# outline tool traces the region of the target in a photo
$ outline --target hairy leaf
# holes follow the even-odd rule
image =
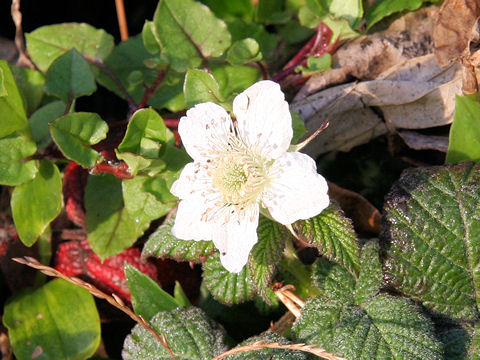
[[[171,349],[176,358],[180,360],[206,360],[218,355],[226,350],[224,334],[199,308],[192,307],[188,309],[178,308],[169,312],[160,312],[151,319],[150,323],[155,330],[160,334],[164,334]],[[125,360],[143,360],[152,359],[153,353],[156,360],[171,360],[172,358],[168,352],[152,334],[138,323],[133,329],[130,335],[125,339],[122,357]]]
[[[379,244],[377,240],[370,240],[362,246],[360,260],[360,274],[357,280],[355,290],[355,303],[360,304],[377,294],[383,284],[382,265],[379,258]]]
[[[428,308],[457,319],[474,319],[478,317],[478,310],[480,286],[480,254],[477,250],[480,245],[480,163],[463,163],[458,165],[413,169],[406,170],[387,197],[385,212],[386,225],[384,235],[390,244],[386,257],[385,267],[387,281]]]

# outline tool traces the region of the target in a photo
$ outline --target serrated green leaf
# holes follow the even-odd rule
[[[13,298],[6,306],[2,322],[8,327],[10,340],[14,349],[15,356],[18,360],[45,359],[68,360],[81,360],[86,359],[93,355],[100,342],[100,319],[92,295],[87,291],[60,279],[56,279],[35,290],[26,292]]]
[[[360,274],[355,287],[355,303],[360,304],[377,294],[383,283],[382,265],[379,258],[379,244],[377,240],[371,240],[362,246],[360,261]]]
[[[438,338],[443,342],[445,351],[445,359],[450,360],[465,360],[473,358],[467,354],[469,354],[469,346],[471,343],[471,338],[474,330],[469,327],[464,327],[457,325],[448,324],[448,325],[437,330]]]
[[[89,95],[96,91],[96,86],[93,73],[88,63],[76,49],[72,49],[55,59],[49,68],[46,77],[45,86],[45,90],[48,94],[56,96],[66,103],[70,103],[75,99],[82,96]]]
[[[25,245],[30,246],[34,244],[40,235],[44,233],[51,221],[57,217],[61,210],[62,206],[62,182],[60,172],[55,164],[47,160],[40,161],[39,169],[34,179],[15,187],[12,194],[11,203],[12,213],[16,229],[21,240]]]
[[[118,254],[123,250],[131,246],[143,232],[139,228],[138,224],[135,220],[124,207],[122,195],[122,180],[118,179],[111,174],[96,176],[89,176],[85,192],[84,200],[86,212],[86,226],[89,242],[94,252],[103,259]]]
[[[38,160],[29,160],[25,161],[25,158],[34,154],[36,150],[35,143],[21,135],[15,133],[0,139],[0,184],[11,186],[19,185],[33,179],[38,171]]]
[[[29,122],[32,134],[32,138],[37,144],[39,150],[45,149],[52,141],[49,130],[49,124],[64,114],[66,108],[66,104],[62,101],[54,101],[41,107],[33,113],[29,119]]]
[[[43,74],[37,70],[26,68],[21,68],[16,66],[12,66],[11,69],[15,78],[16,83],[22,96],[25,106],[27,114],[33,113],[37,108],[40,104],[44,94],[43,87],[45,82],[45,78]]]
[[[165,258],[170,258],[179,261],[189,261],[197,263],[204,261],[206,257],[213,253],[215,251],[215,247],[211,241],[190,241],[177,239],[171,232],[174,223],[173,219],[165,224],[160,226],[154,233],[150,235],[144,246],[142,253],[142,258],[154,257]]]
[[[250,62],[254,62],[262,60],[262,54],[260,50],[260,47],[256,40],[252,38],[244,38],[246,39],[239,40],[233,43],[227,53],[227,61],[233,65],[242,65]]]
[[[17,86],[11,70],[7,62],[3,60],[0,60],[0,72],[2,76],[3,89],[2,94],[4,95],[0,97],[0,114],[3,114],[0,118],[0,139],[17,131],[28,137],[30,133],[29,131],[27,118],[23,102],[22,97]]]
[[[215,356],[220,354],[226,350],[224,334],[200,309],[193,307],[188,309],[178,308],[169,312],[160,312],[151,319],[150,323],[155,330],[160,334],[164,334],[173,353],[178,359],[193,360],[208,360]],[[171,360],[172,358],[168,352],[152,334],[138,323],[133,329],[130,335],[125,339],[122,357],[125,360],[143,360],[152,359],[152,353],[156,360]]]
[[[154,110],[150,108],[151,109],[142,109],[135,112],[130,120],[124,138],[117,148],[121,152],[127,152],[142,155],[148,158],[159,158],[162,143],[166,142],[166,126],[161,116]]]
[[[253,298],[255,294],[255,288],[251,279],[250,279],[248,266],[244,266],[242,270],[238,273],[232,273],[226,270],[220,262],[220,258],[218,252],[208,258],[203,264],[203,282],[214,298],[219,301],[226,304],[234,304],[244,302]]]
[[[450,129],[449,141],[449,145],[446,158],[446,163],[454,163],[464,161],[480,161],[480,104],[466,96],[460,96],[456,95],[456,100],[454,120]]]
[[[50,124],[50,133],[54,141],[62,152],[67,158],[76,162],[86,168],[93,167],[100,156],[98,152],[88,147],[105,139],[108,131],[108,125],[102,120],[98,114],[94,113],[86,113],[79,112],[67,114],[61,117]]]
[[[349,359],[364,360],[382,359],[437,360],[443,359],[443,348],[434,335],[432,323],[408,300],[385,295],[380,295],[369,300],[361,307],[351,306],[329,301],[322,297],[318,297],[308,301],[302,311],[301,315],[296,321],[292,330],[295,336],[296,340],[321,347],[334,354]]]
[[[135,313],[143,317],[148,321],[156,314],[162,311],[170,311],[180,306],[175,299],[175,298],[166,292],[153,280],[148,276],[140,271],[135,267],[127,263],[125,263],[124,269],[127,282],[131,295],[131,300]]]
[[[388,195],[385,207],[385,237],[391,244],[387,253],[384,267],[387,281],[404,293],[421,302],[426,307],[456,319],[475,319],[479,316],[477,308],[480,301],[480,254],[477,250],[480,242],[480,164],[464,163],[458,165],[413,169],[406,170]]]
[[[182,71],[200,66],[204,58],[215,57],[221,56],[230,45],[231,37],[224,22],[216,17],[207,7],[192,0],[161,0],[158,4],[153,20],[155,27],[155,33],[163,53],[167,56],[172,67],[178,71]]]
[[[224,359],[229,360],[302,360],[307,359],[306,353],[299,351],[293,351],[286,349],[273,349],[266,348],[259,350],[247,351],[228,356]],[[292,344],[292,342],[281,336],[280,336],[270,330],[260,335],[250,338],[237,345],[242,346],[250,345],[256,342],[261,341],[267,344],[272,343],[278,343],[284,345]]]
[[[366,13],[366,23],[367,29],[369,28],[382,19],[394,13],[406,10],[410,10],[411,11],[416,10],[422,5],[425,0],[382,0],[369,7]]]
[[[287,235],[284,228],[279,224],[261,216],[259,220],[259,224],[257,229],[258,241],[250,252],[248,266],[252,280],[258,294],[269,304],[271,303],[270,299],[267,293],[269,287],[275,274],[276,267],[281,257],[284,246],[285,238]]]
[[[355,278],[346,269],[339,265],[331,262],[324,258],[318,258],[312,266],[312,281],[315,286],[322,290],[322,296],[333,301],[344,304],[353,304],[354,302]]]
[[[104,60],[112,50],[114,46],[114,38],[103,30],[97,29],[88,24],[74,23],[65,23],[45,26],[39,28],[30,33],[25,34],[27,50],[32,60],[42,72],[46,72],[54,60],[71,49],[74,48],[83,55],[93,60],[97,59]]]
[[[236,95],[255,83],[256,82],[262,79],[262,74],[258,68],[249,66],[239,66],[224,65],[220,66],[212,66],[211,70],[213,75],[218,82],[221,96],[226,102],[231,102]]]
[[[359,253],[357,243],[357,239],[354,232],[351,220],[345,217],[342,210],[336,204],[331,204],[328,208],[322,211],[319,215],[307,220],[300,220],[293,224],[294,230],[300,235],[305,242],[319,249],[319,251],[329,259],[340,264],[354,274],[357,274],[359,269]]]
[[[189,69],[186,74],[184,86],[184,94],[187,107],[191,107],[199,103],[211,101],[217,103],[221,103],[223,99],[220,93],[219,85],[213,75],[205,71],[193,69]]]

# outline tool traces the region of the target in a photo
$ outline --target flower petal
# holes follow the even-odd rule
[[[222,223],[218,223],[214,229],[213,240],[214,244],[220,252],[220,259],[223,266],[230,272],[236,273],[240,272],[247,262],[250,251],[257,241],[257,230],[259,215],[259,209],[258,205],[254,205],[240,214],[235,212],[227,223],[222,218]]]
[[[287,225],[292,223],[300,219],[307,219],[317,215],[329,205],[328,186],[325,179],[317,173],[316,165],[313,159],[307,155],[297,152],[288,152],[274,162],[271,169],[273,178],[271,184],[264,194],[262,198],[263,205],[269,210],[270,214],[274,219],[282,224]]]
[[[181,199],[197,196],[204,196],[212,186],[212,177],[208,173],[208,164],[204,165],[198,162],[191,162],[186,165],[182,171],[178,179],[171,185],[170,191],[172,194]]]
[[[187,152],[194,160],[198,160],[208,158],[208,151],[222,149],[228,141],[229,134],[233,134],[233,123],[228,113],[220,106],[210,102],[199,104],[187,111],[186,116],[181,118],[178,127],[178,131]]]
[[[204,240],[211,240],[212,238],[213,227],[216,225],[211,221],[202,221],[202,216],[207,208],[207,203],[201,197],[195,197],[184,200],[181,200],[179,203],[174,225],[172,228],[172,234],[179,239],[186,240],[193,240],[197,241]]]
[[[290,115],[288,103],[284,99],[284,95],[277,83],[268,80],[258,82],[251,86],[235,98],[233,104],[233,111],[237,119],[239,135],[246,142],[249,147],[253,147],[257,146],[262,156],[271,159],[275,159],[282,155],[289,147],[293,135],[291,113]]]

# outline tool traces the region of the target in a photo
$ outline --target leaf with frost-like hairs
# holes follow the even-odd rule
[[[231,273],[224,268],[220,261],[219,255],[218,253],[208,258],[203,265],[203,282],[214,298],[219,301],[226,304],[232,304],[244,302],[253,298],[255,294],[255,288],[250,278],[248,266],[244,266],[242,270],[238,273]]]
[[[329,207],[316,216],[307,220],[302,220],[298,221],[292,225],[294,229],[304,242],[310,246],[318,248],[321,253],[331,260],[338,263],[346,268],[355,275],[359,270],[359,255],[356,236],[350,219],[345,217],[342,210],[336,205],[332,203]]]
[[[142,253],[142,258],[154,257],[163,258],[169,258],[178,261],[187,261],[197,263],[204,261],[207,257],[215,251],[215,247],[211,241],[204,241],[182,240],[177,238],[172,234],[171,230],[175,221],[172,219],[165,224],[160,226],[155,232],[150,235],[144,246]]]
[[[385,229],[383,237],[390,242],[384,267],[387,281],[402,292],[419,301],[427,308],[456,319],[477,319],[479,314],[478,309],[480,302],[480,253],[478,249],[480,245],[480,163],[462,163],[454,165],[406,170],[387,197],[385,208]]]
[[[151,319],[150,323],[155,330],[160,334],[164,334],[172,351],[179,360],[201,360],[210,359],[215,356],[220,354],[226,350],[224,332],[220,330],[216,324],[205,315],[203,311],[194,307],[188,309],[178,308],[169,312],[161,312],[157,314]],[[157,360],[171,360],[172,358],[168,352],[154,336],[138,323],[133,329],[131,333],[125,340],[122,355],[123,360],[149,360],[153,357]]]

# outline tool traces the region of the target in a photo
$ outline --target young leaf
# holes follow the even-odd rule
[[[71,103],[75,99],[82,96],[89,95],[96,91],[96,86],[93,74],[90,66],[80,53],[76,49],[72,49],[67,52],[56,59],[54,61],[49,68],[46,77],[45,90],[48,94],[57,96],[66,103]]]
[[[480,161],[480,104],[477,102],[465,96],[460,96],[456,96],[455,114],[453,123],[450,129],[449,142],[449,146],[446,158],[446,163],[454,163],[464,161]]]
[[[93,297],[87,291],[60,279],[57,279],[49,282],[36,290],[25,292],[15,297],[6,305],[3,320],[9,331],[9,338],[14,349],[15,356],[18,360],[45,359],[71,360],[86,359],[93,355],[100,342],[100,321]]]
[[[33,113],[37,108],[40,104],[44,94],[43,89],[45,81],[44,75],[40,72],[36,70],[27,68],[21,68],[16,66],[12,66],[11,69],[15,78],[15,80],[23,99],[27,114]]]
[[[54,60],[68,51],[73,48],[90,59],[97,59],[104,60],[112,50],[114,46],[114,38],[103,30],[96,29],[90,25],[82,23],[65,23],[40,27],[32,32],[25,35],[27,50],[32,60],[42,72],[46,72]]]
[[[355,303],[360,304],[377,294],[383,284],[382,265],[379,258],[379,244],[377,240],[371,240],[362,246],[360,261],[360,274],[357,280],[355,290]]]
[[[324,258],[318,258],[312,266],[312,281],[323,293],[323,297],[342,304],[354,304],[355,278],[346,269],[339,265],[331,262]]]
[[[243,39],[247,37],[252,38],[258,43],[260,47],[260,51],[264,57],[269,57],[277,45],[277,35],[272,33],[268,32],[262,24],[258,24],[244,21],[238,18],[231,18],[226,20],[227,22],[228,29],[231,34],[232,38],[232,43]],[[228,3],[232,3],[230,0]]]
[[[175,281],[174,292],[174,298],[178,306],[189,307],[191,306],[190,300],[189,300],[182,287],[179,281]]]
[[[86,226],[87,230],[89,243],[96,254],[103,260],[108,257],[119,253],[123,250],[131,246],[144,231],[139,230],[138,224],[132,217],[124,207],[122,195],[122,181],[109,174],[98,176],[90,176],[85,191]]]
[[[24,136],[29,136],[28,123],[24,105],[22,98],[12,73],[7,62],[3,60],[0,60],[0,76],[2,87],[1,85],[0,100],[0,121],[0,138],[4,138],[6,136],[11,134],[16,131],[21,132]]]
[[[100,156],[99,153],[89,147],[105,139],[108,131],[108,125],[102,120],[98,114],[94,113],[83,113],[79,112],[65,115],[52,122],[50,126],[50,131],[52,138],[62,152],[67,158],[76,162],[86,168],[93,167]]]
[[[30,246],[34,244],[40,235],[44,233],[51,221],[60,213],[62,206],[62,182],[60,172],[55,164],[47,160],[42,160],[40,164],[38,172],[33,180],[16,186],[12,194],[11,201],[12,214],[18,234],[21,240],[25,245]]]
[[[262,60],[262,54],[260,51],[260,47],[256,40],[252,38],[247,38],[234,42],[227,53],[227,61],[233,65],[242,65],[250,62],[254,62]]]
[[[387,197],[385,207],[385,230],[384,235],[391,244],[386,254],[385,268],[387,282],[395,286],[403,293],[421,302],[426,307],[456,319],[475,319],[479,316],[477,308],[480,303],[480,254],[477,250],[480,238],[480,163],[464,163],[457,165],[412,169],[406,170]]]
[[[161,311],[170,311],[180,306],[175,299],[175,298],[163,290],[156,282],[133,266],[125,262],[125,266],[124,268],[129,290],[130,290],[132,303],[135,313],[143,317],[148,321],[156,314]]]
[[[199,360],[210,359],[215,356],[220,354],[226,350],[224,334],[199,308],[192,307],[188,309],[178,308],[169,312],[160,312],[151,319],[150,323],[155,330],[160,334],[164,334],[173,353],[179,359]],[[122,357],[125,360],[143,360],[152,359],[153,353],[156,360],[171,360],[172,358],[168,352],[152,334],[138,323],[133,329],[130,335],[125,339]]]
[[[190,241],[177,239],[171,232],[174,223],[173,219],[165,224],[160,226],[154,233],[150,235],[144,246],[142,253],[142,258],[154,257],[165,258],[169,258],[178,261],[189,261],[197,263],[204,261],[206,257],[213,253],[215,251],[215,247],[211,241]]]
[[[394,13],[406,10],[410,10],[411,11],[416,10],[423,4],[424,0],[384,0],[374,4],[367,10],[366,17],[366,23],[367,29],[371,27],[382,19]]]
[[[11,186],[19,185],[33,179],[38,171],[38,161],[34,160],[24,160],[25,158],[34,154],[36,150],[35,143],[21,135],[15,133],[0,139],[0,184]]]
[[[163,53],[167,56],[172,67],[178,71],[184,71],[188,69],[200,66],[205,58],[221,56],[230,45],[231,37],[224,22],[216,17],[206,6],[192,0],[160,0],[153,19],[155,32]]]
[[[66,108],[66,104],[62,101],[54,101],[41,107],[33,113],[29,119],[29,122],[32,134],[32,139],[36,142],[39,149],[42,150],[46,148],[52,141],[49,131],[49,124],[64,114]]]
[[[246,266],[238,273],[231,273],[226,270],[220,262],[220,258],[218,253],[209,257],[203,264],[203,282],[214,298],[222,303],[231,304],[240,303],[252,299],[255,294],[255,287],[250,279],[248,266]]]
[[[263,78],[260,71],[257,67],[247,66],[242,66],[222,65],[220,66],[211,66],[212,74],[218,83],[221,96],[219,97],[230,103],[236,95]]]
[[[362,307],[353,306],[331,301],[327,301],[321,296],[308,301],[292,329],[296,340],[321,347],[336,355],[351,359],[365,360],[382,359],[414,359],[421,360],[425,359],[438,360],[443,359],[443,350],[441,345],[435,337],[433,331],[433,325],[409,300],[385,295],[379,295],[365,302]]]
[[[292,118],[293,135],[292,140],[292,144],[296,143],[306,134],[307,130],[302,118],[295,112],[290,110]]]
[[[288,236],[282,226],[262,216],[260,218],[257,230],[258,238],[258,242],[253,248],[249,256],[249,261],[248,265],[250,272],[251,278],[258,293],[269,304],[270,300],[266,293],[271,283],[275,273],[276,265],[280,260],[284,246],[285,237]]]
[[[359,264],[359,258],[357,240],[350,220],[344,216],[343,212],[337,206],[332,204],[318,215],[308,220],[300,220],[293,224],[294,230],[302,237],[304,241],[312,246],[317,247],[321,253],[331,260],[338,263],[346,268],[354,274],[358,274]]]
[[[189,69],[186,74],[184,86],[184,94],[187,107],[191,107],[199,103],[211,101],[219,104],[223,99],[220,93],[219,86],[214,77],[209,73],[205,71],[193,69]]]

